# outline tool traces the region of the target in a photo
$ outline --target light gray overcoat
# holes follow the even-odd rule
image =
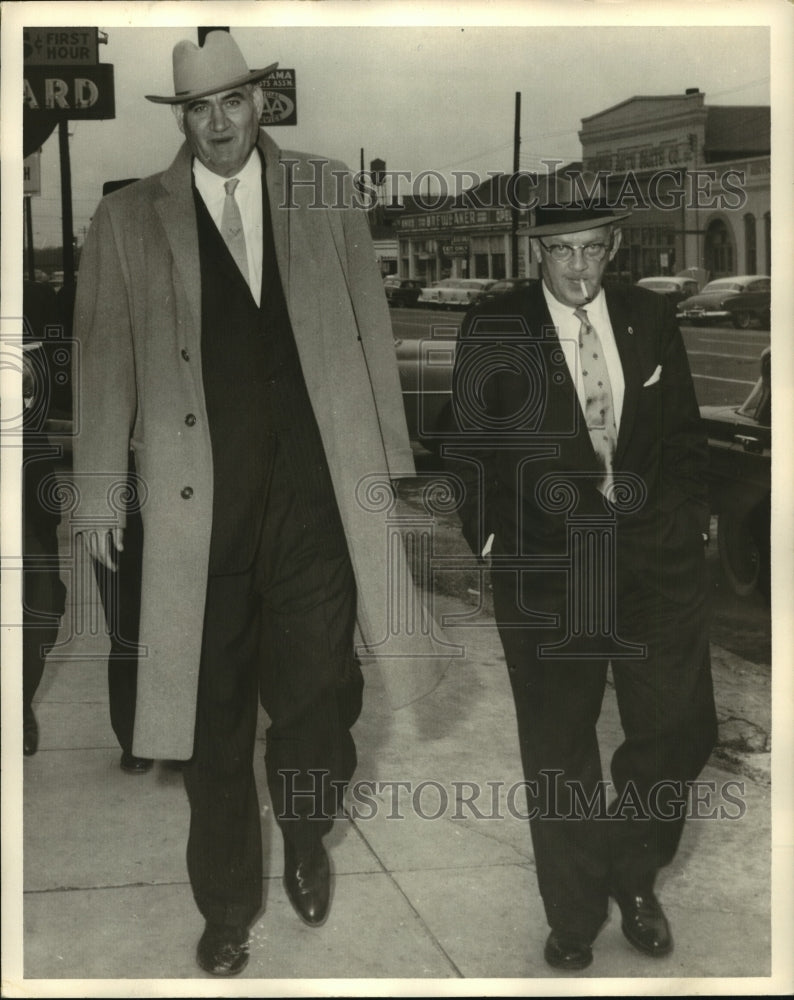
[[[79,502],[72,514],[74,530],[124,525],[124,515],[118,511],[119,485],[125,481],[129,446],[133,448],[145,500],[138,698],[133,753],[146,757],[183,760],[191,756],[213,502],[213,465],[201,370],[201,316],[199,255],[189,149],[183,145],[169,169],[103,198],[94,216],[81,259],[75,311],[75,335],[79,342],[74,473]],[[413,585],[390,501],[390,481],[413,472],[389,318],[364,213],[350,206],[350,176],[342,164],[281,150],[261,131],[278,264],[305,379],[327,455],[357,581],[359,637],[381,665],[392,707],[408,704],[433,688],[447,665],[449,650]]]

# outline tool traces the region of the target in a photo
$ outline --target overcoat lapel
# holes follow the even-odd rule
[[[635,419],[641,384],[641,375],[634,328],[630,322],[631,318],[627,305],[622,297],[609,290],[605,290],[608,311],[622,366],[625,386],[624,398],[614,461],[615,467],[619,469],[631,432]]]
[[[198,338],[201,325],[201,286],[199,260],[198,234],[190,174],[191,168],[191,154],[187,144],[183,144],[174,161],[161,178],[165,193],[154,204],[161,220],[174,260],[176,268],[180,275],[191,314],[191,325],[194,338],[193,348],[198,349]]]
[[[580,454],[580,460],[584,468],[590,466],[597,469],[597,461],[574,382],[567,365],[563,364],[559,368],[562,379],[547,377],[545,385],[547,396],[546,415],[544,421],[546,433],[556,432],[562,441],[570,435],[572,415],[575,422],[575,433],[574,438]],[[552,320],[540,281],[532,289],[532,296],[529,313],[531,323],[535,324],[534,334],[539,337],[546,331],[552,330],[555,345],[560,343],[558,330]]]
[[[289,300],[290,272],[290,219],[292,212],[282,207],[290,204],[290,194],[286,169],[282,168],[279,149],[266,133],[260,131],[259,147],[265,158],[265,180],[269,204],[276,258],[284,292]]]

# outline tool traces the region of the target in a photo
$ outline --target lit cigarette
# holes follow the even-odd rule
[[[585,281],[580,279],[581,292],[586,300],[589,296],[588,290]]]

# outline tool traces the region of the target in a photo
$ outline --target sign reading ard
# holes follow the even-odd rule
[[[264,99],[263,111],[260,117],[260,125],[267,126],[297,125],[297,107],[295,69],[279,69],[275,70],[261,81],[259,85],[263,93]]]
[[[37,65],[25,67],[23,102],[24,109],[31,112],[44,111],[59,118],[85,120],[115,118],[114,82],[113,67],[110,63],[80,66],[49,66]]]
[[[98,28],[52,27],[23,28],[23,49],[25,65],[97,65]]]

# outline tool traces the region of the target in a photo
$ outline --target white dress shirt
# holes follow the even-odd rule
[[[584,306],[590,323],[597,332],[602,345],[603,354],[610,380],[616,429],[620,429],[620,420],[625,392],[625,382],[618,350],[610,320],[603,289],[600,289],[596,297]],[[557,330],[564,356],[576,388],[578,398],[583,412],[586,404],[584,385],[579,361],[578,338],[581,324],[572,307],[559,302],[543,282],[543,290],[552,320]]]
[[[249,285],[256,304],[260,304],[262,273],[262,256],[263,250],[261,161],[258,152],[254,149],[240,172],[235,175],[239,182],[235,190],[235,195],[243,223],[248,265]],[[226,178],[212,172],[194,156],[193,170],[196,186],[213,220],[220,231],[226,194],[225,183],[232,178]]]

